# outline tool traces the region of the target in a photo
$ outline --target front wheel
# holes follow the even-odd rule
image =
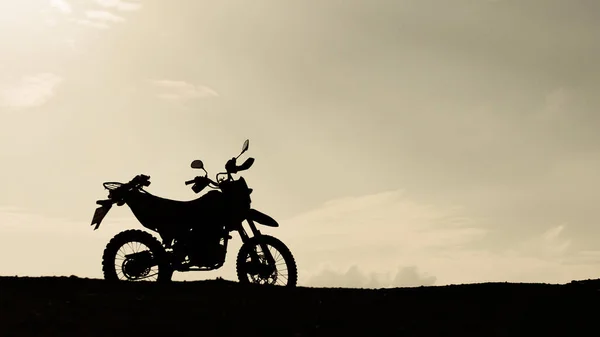
[[[126,230],[113,237],[107,245],[104,251],[102,259],[102,267],[105,280],[110,281],[145,281],[170,282],[173,271],[168,263],[166,259],[166,253],[160,242],[153,236],[146,232],[139,230]]]
[[[267,284],[291,287],[295,287],[297,283],[297,268],[295,260],[292,254],[286,245],[278,239],[274,237],[266,235],[262,235],[252,238],[241,246],[236,261],[236,269],[239,282],[245,284],[251,283],[260,284]],[[263,245],[274,259],[273,263],[269,263]]]

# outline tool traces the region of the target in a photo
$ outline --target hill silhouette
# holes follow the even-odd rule
[[[145,283],[109,283],[103,280],[72,277],[0,277],[0,336],[291,336],[573,336],[595,335],[597,314],[600,301],[600,280],[575,281],[564,285],[550,284],[492,283],[385,289],[308,288],[302,287],[288,289],[281,287],[246,285],[224,280],[215,280],[191,282],[173,282],[169,284]]]

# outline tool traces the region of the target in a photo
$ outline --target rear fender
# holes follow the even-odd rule
[[[266,226],[273,227],[279,227],[279,225],[276,220],[269,216],[261,212],[254,209],[250,209],[247,214],[247,219],[261,224]]]
[[[97,208],[96,209],[94,213],[92,221],[91,226],[96,225],[93,230],[97,230],[105,217],[109,211],[112,207],[112,201],[107,199],[108,200],[99,200],[95,203],[101,206]]]

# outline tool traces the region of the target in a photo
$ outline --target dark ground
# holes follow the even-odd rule
[[[102,280],[60,277],[34,278],[0,277],[0,336],[216,336],[444,336],[599,336],[600,292],[600,280],[573,282],[563,285],[494,283],[378,290],[307,288],[286,289],[279,287],[242,286],[234,282],[220,280],[193,282],[175,282],[164,285],[153,283],[131,283],[111,285]]]

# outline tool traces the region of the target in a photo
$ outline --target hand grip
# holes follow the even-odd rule
[[[185,185],[189,185],[194,183],[195,181],[195,179],[191,179],[193,180],[186,181],[185,184]]]

